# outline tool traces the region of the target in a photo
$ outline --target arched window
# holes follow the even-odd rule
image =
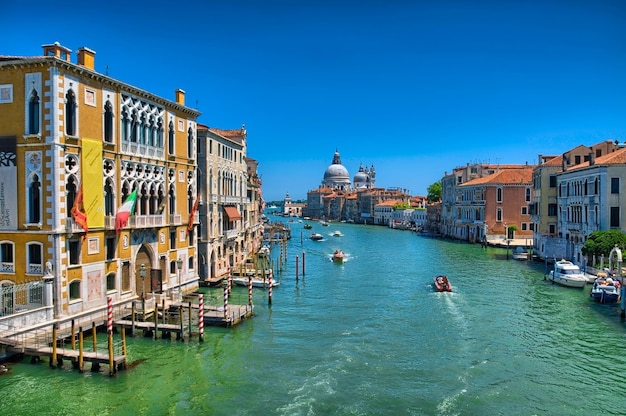
[[[175,153],[174,150],[174,133],[175,135],[174,129],[174,125],[172,121],[170,121],[168,128],[168,151],[171,156]]]
[[[41,184],[38,175],[33,174],[30,183],[28,187],[28,222],[32,224],[38,224],[41,220]]]
[[[136,210],[136,214],[139,215],[147,215],[149,212],[149,197],[148,188],[146,183],[141,184],[140,193],[140,200]]]
[[[9,241],[5,241],[0,243],[0,265],[2,272],[7,273],[15,273],[15,268],[14,261],[15,263],[14,252],[14,243]]]
[[[531,192],[530,188],[526,188],[526,190],[525,201],[528,202],[531,200]]]
[[[130,122],[130,141],[134,143],[136,143],[138,139],[137,137],[138,123],[138,116],[136,112],[133,112]]]
[[[76,281],[72,281],[69,285],[69,299],[72,300],[80,299],[81,298],[80,293],[81,284],[80,280],[74,280]]]
[[[187,142],[188,158],[193,158],[193,131],[190,127],[188,130]]]
[[[127,108],[122,109],[121,129],[122,141],[128,141],[129,139],[129,114]]]
[[[157,125],[156,140],[156,147],[161,148],[163,148],[164,144],[163,137],[164,137],[163,124],[161,119],[160,118]]]
[[[66,183],[66,213],[68,217],[71,217],[71,210],[74,204],[75,199],[77,194],[77,189],[76,178],[72,175],[70,175]]]
[[[105,216],[111,216],[115,214],[115,204],[113,188],[112,180],[108,177],[105,182],[104,188]]]
[[[65,112],[66,134],[69,136],[76,136],[76,97],[73,90],[69,89],[66,95]]]
[[[496,195],[496,202],[502,202],[502,188],[497,188]]]
[[[104,110],[104,140],[109,143],[113,143],[113,108],[111,103],[108,99],[105,105]]]
[[[106,289],[107,291],[111,291],[116,289],[116,274],[114,273],[108,273],[106,277]]]
[[[30,97],[29,101],[28,114],[29,119],[28,130],[28,134],[34,135],[39,133],[39,127],[40,101],[37,92],[33,90]]]
[[[43,275],[44,268],[43,267],[43,244],[36,242],[31,242],[26,244],[27,260],[27,273],[32,274]]]
[[[169,197],[169,211],[170,215],[174,215],[176,211],[176,199],[174,185],[170,186]]]

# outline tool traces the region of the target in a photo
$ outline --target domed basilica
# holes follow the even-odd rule
[[[375,170],[373,166],[370,168],[363,168],[362,163],[358,172],[354,177],[354,186],[351,185],[350,176],[348,171],[341,163],[341,159],[338,150],[336,150],[333,159],[332,163],[325,171],[323,180],[321,186],[348,191],[354,189],[371,188],[375,188]]]

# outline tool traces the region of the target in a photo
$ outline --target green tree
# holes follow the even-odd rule
[[[591,257],[594,255],[598,258],[603,255],[608,256],[613,248],[616,246],[621,248],[626,247],[626,234],[619,230],[606,230],[604,231],[596,231],[591,233],[588,237],[581,250],[584,255]]]
[[[442,186],[440,181],[438,181],[428,186],[427,191],[427,201],[430,203],[438,202],[441,201],[442,190]]]

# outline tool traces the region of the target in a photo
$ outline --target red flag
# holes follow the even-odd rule
[[[199,198],[196,198],[192,209],[189,216],[188,228],[188,232],[190,232],[193,228],[194,224],[194,220],[196,212],[198,208]]]
[[[88,227],[87,216],[84,208],[83,201],[83,188],[82,182],[78,193],[76,197],[72,208],[71,209],[71,215],[75,223],[79,225],[86,232],[88,232]]]

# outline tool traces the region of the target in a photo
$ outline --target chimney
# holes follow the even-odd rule
[[[70,62],[70,56],[72,51],[69,49],[61,46],[59,42],[55,42],[54,44],[48,45],[42,45],[44,56],[53,56],[61,59],[65,61]]]
[[[95,70],[95,51],[85,47],[82,47],[77,50],[78,64],[79,65],[83,66],[91,70]]]
[[[595,156],[593,152],[590,152],[589,155],[589,165],[592,166],[595,164]]]
[[[177,89],[175,92],[176,98],[176,103],[181,105],[184,106],[185,104],[185,91],[181,89]]]

